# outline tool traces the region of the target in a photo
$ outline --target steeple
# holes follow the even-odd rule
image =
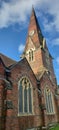
[[[41,32],[41,30],[39,26],[38,22],[34,8],[32,6],[32,11],[30,19],[29,30],[30,31],[31,30],[31,26],[35,23],[35,27],[32,28],[34,29],[38,29],[36,30]]]
[[[28,61],[35,75],[37,75],[43,71],[43,70],[50,71],[53,78],[54,80],[54,74],[52,62],[52,58],[50,54],[46,45],[46,41],[42,34],[40,27],[38,23],[38,21],[33,7],[32,9],[32,13],[31,14],[29,26],[28,31],[28,33],[25,46],[24,52],[22,56],[24,58],[25,56]]]
[[[39,25],[38,22],[35,12],[33,7],[32,6],[32,11],[31,15],[30,20],[28,31],[28,35],[26,41],[25,51],[26,51],[29,37],[31,38],[33,42],[35,47],[37,48],[41,46],[40,45],[44,44],[43,43],[43,36]]]

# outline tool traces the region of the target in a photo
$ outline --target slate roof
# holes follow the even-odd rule
[[[2,60],[5,66],[8,67],[16,63],[17,63],[17,62],[6,56],[1,53],[0,52],[0,57]]]

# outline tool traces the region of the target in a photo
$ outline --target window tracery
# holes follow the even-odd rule
[[[54,106],[53,97],[52,93],[48,87],[46,88],[45,88],[44,92],[45,98],[45,102],[46,106],[47,114],[54,114],[55,110],[54,112]]]
[[[32,92],[32,86],[29,80],[25,77],[24,77],[20,80],[19,85],[19,102],[18,100],[19,108],[19,113],[28,113],[32,114],[33,109],[32,111],[32,105],[33,101],[32,96],[33,95]]]

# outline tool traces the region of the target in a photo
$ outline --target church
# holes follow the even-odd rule
[[[21,56],[21,60],[17,62],[10,58],[0,53],[0,130],[37,130],[46,129],[49,125],[54,124],[59,122],[59,90],[58,88],[56,79],[53,66],[53,58],[50,53],[47,46],[46,41],[46,40],[43,35],[39,25],[34,8],[32,11],[29,24],[27,37],[26,39],[25,48],[22,55]]]

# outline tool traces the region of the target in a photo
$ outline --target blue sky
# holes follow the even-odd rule
[[[33,5],[36,13],[37,18],[41,28],[43,35],[46,39],[47,45],[52,56],[54,58],[53,62],[55,73],[57,78],[57,82],[59,85],[59,1],[57,0],[39,0],[29,0],[31,1],[25,0],[0,0],[0,53],[2,53],[15,60],[20,60],[20,56],[22,53],[25,45],[29,22],[32,8],[32,4]]]

